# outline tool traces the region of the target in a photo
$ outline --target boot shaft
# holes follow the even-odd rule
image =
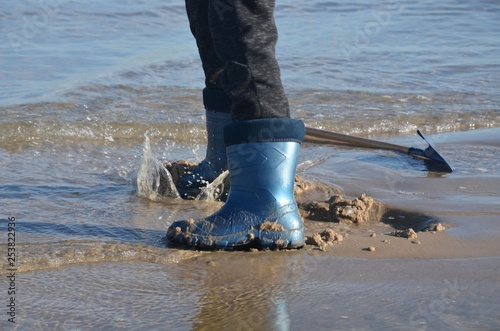
[[[305,127],[302,121],[288,118],[272,118],[235,122],[226,126],[224,130],[224,137],[226,148],[231,186],[228,201],[249,205],[253,204],[262,208],[268,205],[296,205],[293,193],[295,173],[300,143],[303,139],[305,134]]]
[[[248,143],[228,146],[226,149],[227,153],[230,179],[231,184],[230,197],[233,201],[242,201],[245,203],[261,203],[265,201],[273,204],[280,201],[282,204],[295,203],[293,194],[295,173],[300,143],[292,142],[258,142],[256,143]]]
[[[226,164],[227,160],[224,141],[223,128],[232,122],[231,109],[232,102],[223,90],[211,89],[205,88],[203,91],[203,102],[206,112],[207,147],[206,154],[206,160],[211,163],[217,172],[221,172],[226,169]]]

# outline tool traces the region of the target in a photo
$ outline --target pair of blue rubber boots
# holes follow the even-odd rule
[[[167,238],[172,242],[207,249],[235,249],[248,247],[277,249],[286,248],[298,248],[304,246],[304,228],[294,197],[294,186],[295,172],[300,144],[304,138],[305,128],[302,121],[288,118],[259,119],[237,122],[232,122],[230,112],[213,111],[212,109],[230,109],[230,103],[225,94],[204,90],[204,103],[206,108],[208,141],[206,158],[190,173],[185,174],[177,184],[180,194],[186,194],[212,181],[225,170],[229,168],[230,188],[226,202],[218,212],[204,219],[175,221],[168,229]]]

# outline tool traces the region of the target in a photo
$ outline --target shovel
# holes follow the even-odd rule
[[[410,155],[424,160],[428,166],[429,170],[443,172],[452,172],[453,168],[439,152],[437,152],[433,145],[429,142],[421,131],[417,130],[418,135],[429,145],[425,150],[383,142],[336,133],[323,130],[306,127],[306,131],[305,142],[313,143],[326,144],[343,145],[355,147],[390,150]]]

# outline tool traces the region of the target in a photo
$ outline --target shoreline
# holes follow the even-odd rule
[[[411,159],[403,155],[389,155],[363,150],[351,150],[321,146],[305,146],[302,161],[306,165],[298,172],[306,181],[327,190],[309,190],[307,201],[325,201],[334,194],[339,194],[346,199],[352,199],[364,193],[382,203],[385,209],[391,212],[383,222],[377,221],[347,225],[342,223],[305,219],[305,235],[310,236],[329,228],[343,235],[342,242],[326,246],[324,253],[314,246],[307,246],[298,252],[301,256],[323,256],[328,259],[345,258],[360,258],[372,260],[393,259],[450,259],[500,257],[500,245],[497,239],[500,234],[500,214],[498,198],[499,166],[495,153],[500,145],[500,127],[472,132],[436,134],[437,148],[455,161],[465,156],[475,163],[459,163],[454,173],[440,176],[427,172]],[[68,266],[73,265],[70,260],[74,254],[81,252],[77,264],[94,263],[141,261],[139,256],[146,257],[145,261],[166,260],[157,262],[162,265],[176,263],[206,254],[190,250],[168,249],[160,240],[172,220],[199,217],[211,214],[220,208],[222,202],[206,201],[183,201],[162,198],[157,201],[138,197],[124,181],[119,196],[109,196],[109,203],[114,204],[120,218],[133,220],[122,227],[110,222],[103,240],[113,242],[115,253],[102,254],[103,246],[99,235],[104,229],[90,226],[84,228],[71,224],[61,217],[55,224],[42,222],[41,233],[36,221],[29,225],[29,232],[35,234],[35,242],[31,242],[26,249],[34,252],[30,258],[36,257],[39,240],[50,242],[43,245],[43,261],[29,270]],[[388,235],[399,227],[415,229],[418,238],[408,239]],[[464,144],[471,147],[466,150],[480,150],[485,155],[484,149],[492,152],[489,158],[475,159],[473,154],[457,155],[455,151],[462,151]],[[422,225],[427,222],[440,223],[446,227],[445,232],[418,232]],[[74,237],[58,240],[64,229],[85,236],[97,236],[83,242]],[[120,214],[123,203],[137,209],[140,214],[139,221],[129,212]],[[70,255],[59,257],[60,248],[68,246],[68,239],[75,245]],[[140,243],[132,236],[137,230],[147,234]],[[276,257],[288,255],[277,252],[270,255]],[[164,251],[169,256],[157,259]],[[25,221],[26,215],[19,214],[19,219]],[[408,136],[390,140],[407,140]],[[122,254],[129,251],[135,253],[129,256]],[[98,252],[103,258],[93,259]],[[73,190],[84,190],[85,185]],[[390,216],[396,220],[389,223]],[[229,258],[232,253],[224,253]]]

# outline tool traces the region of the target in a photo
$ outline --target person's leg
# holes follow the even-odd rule
[[[275,47],[277,36],[273,15],[274,1],[254,0],[237,0],[226,3],[221,0],[213,0],[209,8],[210,26],[214,46],[218,56],[223,62],[222,86],[232,101],[232,115],[235,122],[224,126],[224,138],[229,166],[230,190],[226,203],[218,212],[204,219],[176,221],[168,228],[167,237],[170,241],[206,248],[231,248],[247,245],[281,248],[297,248],[304,245],[304,228],[294,197],[294,182],[299,146],[305,136],[305,126],[300,120],[290,119],[289,106],[281,81],[279,68],[275,58]]]
[[[225,146],[223,136],[223,127],[232,122],[230,110],[231,108],[231,101],[223,90],[205,88],[203,91],[203,102],[205,107],[207,138],[207,143],[205,159],[192,169],[179,178],[176,184],[179,194],[184,198],[194,198],[199,194],[202,187],[206,186],[218,177],[223,171],[227,170],[227,159]]]
[[[186,11],[190,26],[190,29],[195,39],[205,76],[205,87],[210,90],[214,89],[218,90],[222,90],[220,78],[224,69],[224,63],[218,56],[215,50],[209,25],[209,0],[185,0]]]
[[[181,177],[177,183],[177,188],[182,197],[195,197],[199,194],[201,187],[205,186],[219,176],[223,171],[227,169],[227,160],[223,136],[223,127],[232,122],[231,109],[232,102],[225,92],[222,88],[220,79],[224,68],[224,64],[217,55],[214,47],[212,37],[209,26],[209,21],[208,12],[209,0],[186,0],[186,10],[190,25],[191,32],[195,38],[205,76],[205,84],[206,88],[203,91],[203,102],[205,109],[207,137],[207,146],[205,159],[193,169]]]

